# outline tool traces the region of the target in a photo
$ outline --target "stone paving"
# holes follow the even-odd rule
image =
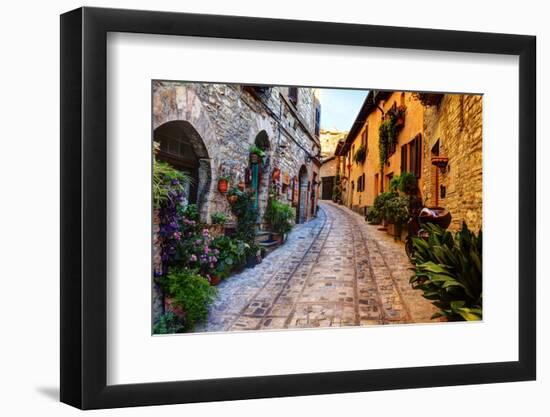
[[[294,228],[285,244],[267,256],[262,263],[237,275],[231,277],[220,284],[218,297],[211,307],[207,323],[197,327],[196,331],[220,331],[328,327],[431,322],[430,317],[437,310],[409,285],[410,265],[401,242],[396,242],[387,233],[378,230],[378,226],[368,225],[361,216],[342,206],[324,201],[319,203],[318,217]]]

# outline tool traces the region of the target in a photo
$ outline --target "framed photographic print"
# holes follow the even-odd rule
[[[536,236],[535,141],[535,38],[530,36],[145,11],[82,8],[61,15],[61,401],[85,409],[531,380],[536,376],[535,259]]]

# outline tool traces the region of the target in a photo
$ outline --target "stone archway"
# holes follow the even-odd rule
[[[160,144],[160,149],[156,157],[160,160],[167,162],[175,168],[184,172],[191,176],[192,181],[188,186],[186,197],[189,204],[197,204],[201,216],[205,217],[208,210],[208,192],[211,186],[211,169],[208,151],[203,140],[195,128],[187,121],[178,120],[167,122],[159,126],[154,130],[153,135],[154,141]]]
[[[197,186],[197,194],[201,218],[205,221],[209,218],[209,211],[214,193],[215,185],[211,180],[216,174],[216,168],[212,162],[211,157],[220,145],[215,135],[215,130],[201,101],[193,89],[183,84],[166,81],[153,81],[153,134],[160,128],[175,122],[179,128],[189,138],[195,138],[190,141],[194,143],[193,149],[199,159],[199,178],[203,178]]]
[[[307,211],[308,201],[309,185],[308,172],[306,166],[302,165],[299,172],[298,179],[298,185],[299,189],[298,194],[298,205],[296,215],[296,223],[302,223],[307,220]]]

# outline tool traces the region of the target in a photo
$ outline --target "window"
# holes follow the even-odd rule
[[[315,112],[315,135],[318,136],[319,136],[320,132],[320,123],[321,111],[320,107],[316,107]]]
[[[363,192],[365,189],[365,174],[363,174],[357,177],[357,192]]]
[[[288,90],[288,97],[289,101],[293,103],[296,106],[298,102],[298,88],[294,87],[289,87]]]

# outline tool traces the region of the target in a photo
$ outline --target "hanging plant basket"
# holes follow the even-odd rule
[[[218,179],[218,191],[223,194],[227,193],[229,185],[229,181],[225,178],[222,178]]]

